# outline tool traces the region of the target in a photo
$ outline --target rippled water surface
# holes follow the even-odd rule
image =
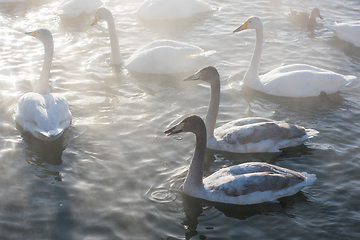
[[[359,20],[360,4],[358,0],[271,1],[207,0],[217,11],[187,20],[156,23],[140,21],[134,12],[143,0],[112,0],[105,3],[114,15],[123,59],[127,58],[137,49],[153,40],[164,38],[186,42],[217,52],[205,64],[216,66],[221,76],[222,91],[218,125],[243,117],[258,116],[281,120],[319,130],[320,134],[301,146],[287,149],[280,153],[254,154],[232,154],[208,150],[204,168],[205,175],[209,175],[222,167],[252,161],[267,162],[298,171],[316,174],[318,180],[294,196],[285,198],[279,202],[247,206],[235,206],[209,203],[186,196],[182,191],[182,185],[187,173],[195,142],[193,134],[165,137],[163,131],[188,114],[195,113],[204,117],[209,99],[209,85],[182,81],[189,73],[163,76],[140,74],[109,65],[110,49],[107,27],[104,22],[90,28],[94,15],[84,15],[74,20],[61,19],[57,14],[58,0],[40,0],[8,4],[0,3],[0,162],[0,239],[354,239],[360,237],[360,129],[360,85],[358,79],[329,97],[332,102],[319,98],[295,99],[272,97],[246,90],[240,92],[241,80],[249,64],[254,46],[255,34],[253,30],[231,33],[251,15],[260,16],[264,24],[264,45],[260,73],[264,73],[283,64],[304,63],[359,77],[360,49],[335,37],[332,32],[321,25],[326,22]],[[65,94],[74,118],[70,128],[57,142],[45,143],[20,133],[16,127],[14,115],[18,99],[26,92],[32,91],[38,79],[43,64],[43,47],[40,41],[23,33],[46,27],[53,33],[55,47],[50,82],[53,92]],[[296,27],[287,21],[285,13],[290,7],[308,11],[318,6],[324,19],[312,30]]]

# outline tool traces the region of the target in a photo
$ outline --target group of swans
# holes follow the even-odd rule
[[[203,180],[203,165],[206,147],[217,150],[240,153],[249,152],[275,152],[282,148],[299,145],[306,139],[317,135],[317,131],[264,118],[248,118],[232,121],[216,129],[215,125],[219,107],[220,95],[220,77],[218,71],[213,67],[207,67],[184,80],[202,80],[211,84],[211,97],[205,124],[200,117],[193,115],[186,118],[174,127],[164,132],[169,135],[181,132],[193,132],[196,136],[196,148],[184,186],[184,192],[191,196],[217,202],[245,205],[273,201],[279,198],[292,195],[301,190],[304,186],[311,185],[316,179],[314,174],[301,173],[264,163],[246,163],[222,169]],[[261,76],[258,75],[263,39],[263,28],[261,20],[257,17],[251,17],[234,32],[250,29],[256,29],[256,44],[250,66],[244,77],[244,84],[256,90],[273,95],[289,97],[303,97],[316,96],[323,92],[330,94],[336,92],[344,85],[356,77],[346,76],[308,65],[301,64],[289,65],[275,69]],[[37,38],[44,44],[45,54],[44,63],[40,78],[32,93],[25,93],[20,99],[15,117],[16,121],[24,131],[30,132],[34,137],[49,141],[59,138],[71,122],[72,117],[66,99],[58,94],[51,93],[49,85],[50,70],[53,54],[53,40],[50,31],[43,28],[27,34]],[[200,48],[189,44],[168,40],[157,40],[141,48],[125,61],[124,66],[131,70],[139,72],[162,74],[177,72],[187,72],[199,67],[214,51],[206,52]],[[122,64],[118,39],[114,20],[110,11],[104,8],[99,8],[96,12],[94,24],[101,20],[107,21],[111,45],[111,64]],[[163,65],[158,69],[156,65]]]

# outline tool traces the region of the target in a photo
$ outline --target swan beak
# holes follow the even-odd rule
[[[32,32],[26,32],[25,34],[35,37],[38,32],[38,30],[36,30]]]
[[[93,25],[97,24],[98,20],[97,19],[97,15],[95,13],[95,17],[94,22],[89,26],[95,26]]]
[[[167,135],[165,136],[169,136],[175,134],[176,134],[183,131],[183,130],[185,123],[183,123],[183,122],[169,129],[164,132]]]
[[[241,31],[245,29],[247,29],[248,23],[250,22],[244,22],[244,24],[243,24],[238,28],[233,31],[233,33]]]
[[[202,73],[201,71],[198,72],[184,79],[183,81],[189,81],[200,80]]]

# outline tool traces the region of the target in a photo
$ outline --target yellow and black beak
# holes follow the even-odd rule
[[[250,22],[247,21],[245,22],[238,28],[233,31],[233,33],[241,31],[247,29],[248,23]]]
[[[38,30],[36,30],[32,32],[26,32],[25,34],[35,37],[38,32]]]
[[[168,136],[182,132],[185,124],[186,123],[182,122],[177,125],[169,129],[164,132],[166,135],[167,136]]]

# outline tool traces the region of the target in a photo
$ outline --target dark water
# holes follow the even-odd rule
[[[217,66],[221,76],[222,92],[218,126],[234,119],[252,116],[268,117],[316,129],[321,133],[303,145],[287,149],[281,153],[241,154],[207,151],[204,171],[206,176],[223,167],[250,161],[267,162],[298,171],[317,174],[317,181],[294,196],[285,198],[278,203],[270,203],[251,206],[235,206],[209,203],[183,195],[182,188],[194,147],[194,135],[188,134],[166,138],[162,131],[191,112],[205,116],[209,99],[209,85],[181,81],[187,74],[160,76],[134,73],[122,68],[114,68],[109,64],[110,50],[106,25],[102,23],[95,27],[89,27],[94,15],[83,16],[76,21],[66,21],[57,15],[58,1],[44,0],[0,5],[0,83],[0,239],[357,239],[360,235],[360,153],[359,149],[360,85],[358,79],[329,97],[331,101],[321,98],[293,99],[271,97],[246,90],[239,92],[240,81],[249,64],[255,42],[255,32],[250,30],[235,34],[231,33],[251,15],[260,16],[264,24],[264,43],[260,73],[264,73],[283,64],[304,63],[359,77],[360,49],[335,37],[332,32],[321,26],[326,22],[359,20],[360,3],[356,0],[350,1],[239,1],[233,0],[207,1],[219,10],[189,20],[164,22],[159,25],[138,20],[134,12],[142,1],[107,1],[106,6],[114,13],[123,59],[128,58],[136,49],[153,40],[165,38],[187,42],[217,52],[205,64]],[[73,117],[72,125],[62,138],[52,143],[44,143],[26,135],[20,135],[13,117],[19,97],[34,87],[41,70],[43,58],[43,44],[23,33],[46,27],[53,32],[55,49],[50,83],[54,92],[61,92],[67,97]],[[324,19],[312,30],[296,27],[287,22],[285,13],[290,7],[309,11],[318,6]]]

